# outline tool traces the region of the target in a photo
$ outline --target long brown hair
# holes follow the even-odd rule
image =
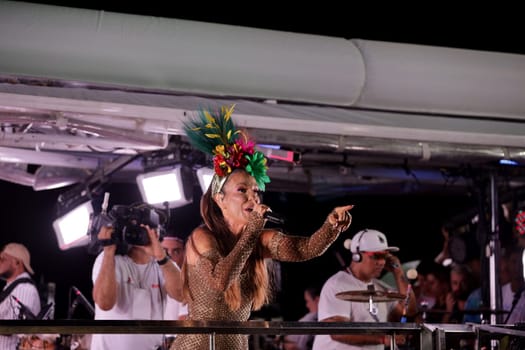
[[[270,293],[270,285],[267,267],[263,255],[263,248],[261,244],[258,244],[248,259],[243,271],[247,274],[247,283],[243,292],[253,301],[252,310],[258,310],[268,301]],[[210,186],[205,194],[202,196],[200,204],[201,215],[207,228],[212,232],[216,240],[218,250],[221,256],[225,256],[231,252],[238,238],[229,230],[221,210],[214,200]],[[241,305],[242,294],[239,278],[228,287],[224,293],[225,300],[231,310],[237,310]],[[189,295],[187,278],[184,278],[184,287],[186,295]]]

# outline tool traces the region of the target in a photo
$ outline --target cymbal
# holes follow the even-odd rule
[[[403,294],[394,292],[371,290],[363,290],[361,291],[350,291],[340,292],[336,294],[336,297],[342,300],[350,301],[363,302],[369,302],[371,297],[373,302],[386,302],[400,300],[404,300],[406,296]]]

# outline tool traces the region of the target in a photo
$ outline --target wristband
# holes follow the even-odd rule
[[[110,238],[111,239],[103,239],[99,240],[100,243],[102,247],[111,246],[111,245],[115,245],[116,243],[114,239]]]
[[[170,258],[167,254],[163,259],[159,260],[156,260],[157,264],[160,266],[164,265],[168,263],[169,260],[170,262]]]

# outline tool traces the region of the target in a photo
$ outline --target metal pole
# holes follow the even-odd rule
[[[499,203],[496,180],[494,174],[491,174],[490,180],[491,198],[491,234],[489,243],[487,248],[487,255],[489,258],[489,270],[490,304],[490,309],[495,311],[501,309],[501,293],[499,287],[499,282],[497,279],[496,269],[499,263],[500,244],[499,239]],[[490,325],[496,325],[500,317],[497,313],[490,313]],[[496,350],[499,344],[497,340],[491,339],[491,349]]]
[[[211,350],[215,350],[215,332],[211,332],[213,333],[210,333],[209,345],[209,349]]]

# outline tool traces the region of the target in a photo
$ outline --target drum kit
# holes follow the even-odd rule
[[[341,300],[357,302],[369,303],[369,312],[373,315],[377,315],[377,308],[374,303],[383,302],[389,302],[405,300],[407,296],[398,292],[375,290],[374,285],[368,285],[367,290],[360,290],[340,292],[336,294],[336,297]],[[457,311],[454,311],[463,314],[479,315],[483,318],[493,314],[497,315],[510,313],[506,310],[498,310],[487,308],[478,308],[474,309],[470,309]],[[432,313],[437,313],[441,314],[450,313],[445,310],[434,310],[423,307],[419,312],[419,314]]]
[[[406,296],[400,293],[388,291],[376,290],[374,284],[367,285],[367,290],[359,291],[349,291],[337,293],[336,297],[342,300],[348,301],[363,302],[367,302],[369,305],[369,312],[372,317],[378,322],[380,321],[377,317],[378,309],[375,303],[378,302],[384,302],[405,300]]]

